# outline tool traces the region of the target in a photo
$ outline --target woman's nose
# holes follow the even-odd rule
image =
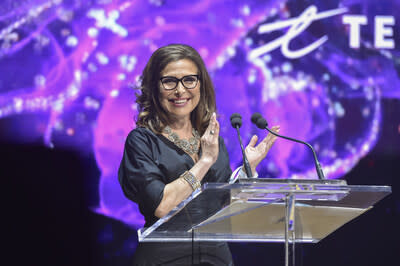
[[[175,94],[179,95],[184,93],[186,89],[184,87],[181,82],[178,82],[177,87],[175,89]]]

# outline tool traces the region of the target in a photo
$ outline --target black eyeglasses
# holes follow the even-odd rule
[[[186,89],[194,89],[197,85],[199,79],[199,75],[188,75],[186,76],[185,76],[180,79],[176,78],[177,77],[169,76],[161,77],[160,80],[164,89],[167,90],[174,90],[177,86],[179,81]]]

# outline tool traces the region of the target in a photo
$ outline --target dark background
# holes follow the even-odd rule
[[[50,149],[43,146],[41,139],[24,145],[6,141],[10,135],[15,134],[9,126],[12,121],[28,118],[22,115],[0,120],[1,144],[0,155],[1,163],[0,174],[2,182],[3,207],[2,218],[5,223],[2,240],[5,245],[3,260],[10,259],[12,265],[129,265],[137,243],[137,236],[135,230],[120,222],[97,214],[91,210],[98,200],[97,184],[100,175],[93,154],[81,153],[72,150]],[[378,142],[372,151],[358,163],[356,167],[344,177],[349,184],[374,185],[392,185],[392,194],[382,200],[371,210],[350,222],[317,244],[305,244],[297,246],[296,258],[299,265],[400,265],[398,257],[400,250],[399,237],[400,189],[400,100],[383,100],[383,125]],[[236,265],[284,265],[284,244],[231,243],[231,249]]]

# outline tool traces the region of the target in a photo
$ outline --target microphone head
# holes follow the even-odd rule
[[[242,124],[242,118],[240,114],[236,113],[235,113],[231,115],[230,119],[232,127],[237,128],[237,127],[240,128]]]
[[[265,129],[268,125],[267,121],[263,118],[261,114],[256,112],[256,113],[253,114],[251,118],[252,123],[254,123],[257,127],[261,129]]]
[[[232,119],[236,118],[240,118],[241,119],[242,118],[240,114],[238,113],[233,113],[230,117],[231,122],[232,120]]]
[[[262,117],[258,118],[258,119],[255,124],[256,124],[257,127],[261,129],[265,129],[268,125],[268,122]]]
[[[262,115],[260,113],[256,112],[251,116],[251,122],[255,124],[256,124],[257,120],[260,118],[262,118]]]

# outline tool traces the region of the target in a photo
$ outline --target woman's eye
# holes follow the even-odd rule
[[[166,83],[171,84],[176,82],[176,80],[174,79],[165,79],[164,78],[163,83]]]
[[[195,78],[191,77],[187,77],[189,78],[185,78],[183,81],[186,83],[192,83],[196,81]]]

